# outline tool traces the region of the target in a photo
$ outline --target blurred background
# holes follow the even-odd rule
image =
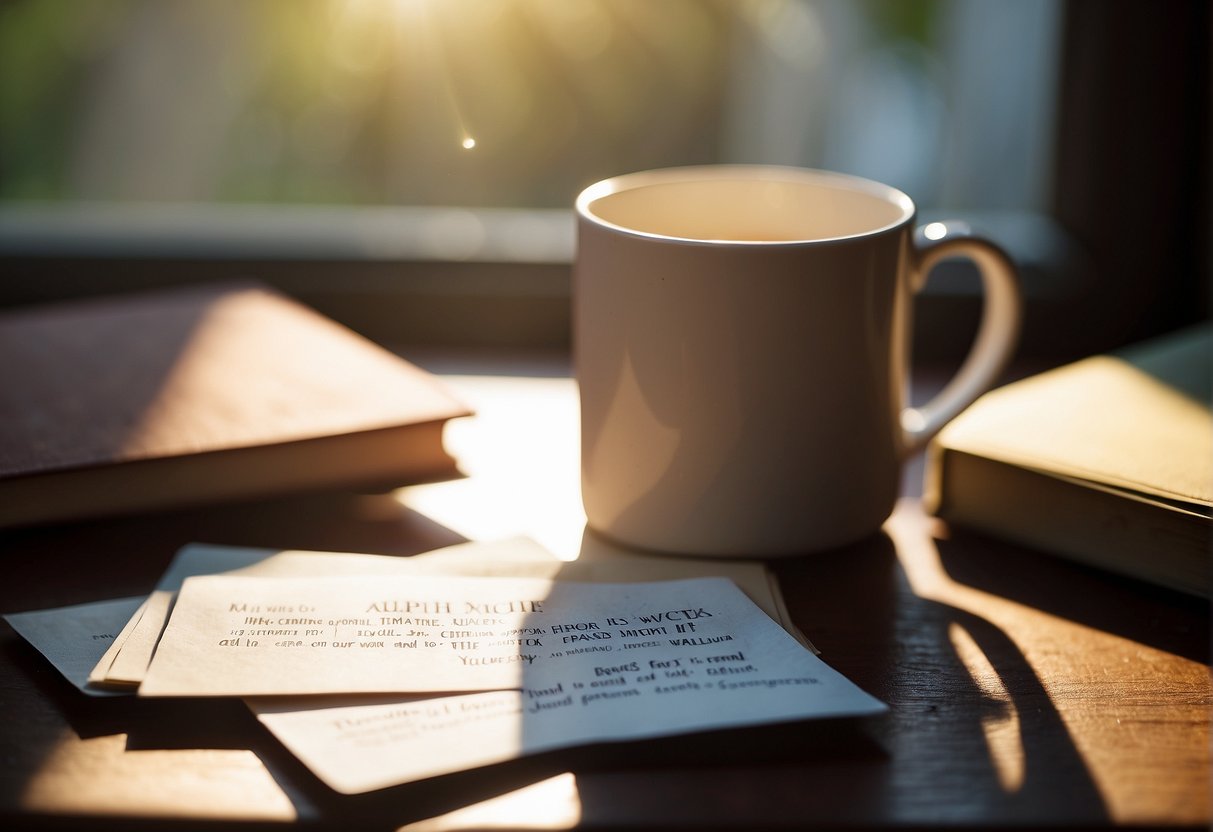
[[[1059,350],[1058,330],[1082,311],[1096,335],[1069,351],[1099,348],[1208,314],[1208,3],[1169,0],[526,0],[6,0],[0,4],[0,252],[10,263],[0,302],[17,303],[100,290],[114,283],[158,283],[153,267],[206,278],[209,263],[266,277],[372,329],[381,324],[356,296],[420,292],[438,305],[443,325],[491,341],[532,335],[544,344],[561,342],[572,239],[568,208],[579,189],[605,176],[652,167],[718,162],[760,162],[828,168],[876,178],[909,192],[925,216],[962,215],[1004,242],[1025,270],[1035,314],[1027,349]],[[944,351],[958,349],[967,332],[950,317],[976,303],[971,277],[960,266],[932,281]],[[552,308],[505,325],[443,296],[443,281],[457,281],[462,295],[499,295]],[[420,319],[409,333],[433,341],[443,334]],[[500,265],[535,266],[524,277]],[[1137,254],[1123,252],[1128,232]]]
[[[9,0],[0,17],[0,192],[4,200],[125,200],[566,207],[579,188],[608,175],[650,167],[736,160],[805,165],[865,174],[900,187],[924,205],[1043,209],[1056,97],[1060,4],[1051,0],[660,0],[93,0]]]

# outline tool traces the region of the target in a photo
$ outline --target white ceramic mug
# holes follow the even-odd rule
[[[879,183],[835,173],[769,166],[708,166],[667,169],[619,176],[593,185],[577,197],[578,241],[573,293],[574,358],[581,399],[583,500],[590,529],[625,545],[672,553],[750,557],[793,555],[842,545],[875,532],[893,510],[904,460],[992,384],[1017,342],[1021,302],[1014,268],[1000,248],[953,223],[932,223],[914,234],[915,206],[904,193]],[[931,402],[917,411],[906,408],[911,299],[935,263],[953,255],[973,260],[983,277],[985,308],[974,346],[954,380]]]

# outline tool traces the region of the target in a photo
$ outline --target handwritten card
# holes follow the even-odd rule
[[[546,549],[528,538],[518,537],[495,541],[481,541],[459,544],[408,558],[352,553],[262,549],[193,543],[180,549],[154,591],[90,673],[91,684],[134,689],[144,677],[182,583],[191,576],[222,573],[270,577],[411,574],[558,578],[564,580],[618,582],[666,580],[700,576],[708,573],[733,579],[753,601],[805,644],[810,644],[791,622],[770,572],[756,562],[718,560],[705,561],[637,556],[568,562],[560,561]]]
[[[148,677],[148,660],[181,587],[186,587],[143,695],[339,693],[326,696],[260,696],[246,700],[263,724],[324,781],[339,792],[358,793],[559,748],[803,719],[879,713],[885,707],[837,674],[771,619],[794,631],[767,571],[758,564],[712,562],[746,588],[723,578],[652,581],[704,572],[703,564],[639,557],[563,563],[527,539],[463,545],[408,559],[338,553],[293,552],[196,545],[182,549],[154,596],[4,616],[85,693],[99,693],[84,677],[110,669],[125,642],[134,676]],[[543,576],[523,579],[451,577],[445,573]],[[355,694],[364,690],[449,691],[476,692]],[[235,574],[216,578],[191,577],[225,567]]]
[[[501,681],[515,675],[522,688],[436,697],[345,697],[311,700],[276,698],[246,700],[261,722],[316,775],[339,793],[358,793],[500,762],[535,753],[591,743],[624,741],[814,718],[869,715],[883,712],[885,706],[852,684],[785,633],[728,582],[717,578],[661,584],[568,588],[566,596],[556,591],[551,607],[530,617],[524,663],[479,666],[515,669],[517,673],[491,675]],[[486,636],[482,658],[494,657],[492,636]]]
[[[107,696],[115,693],[90,686],[88,680],[90,671],[141,607],[144,600],[141,596],[34,611],[8,614],[3,617],[14,630],[46,657],[65,678],[83,692],[95,696]]]
[[[646,660],[675,652],[689,657],[721,645],[743,649],[756,662],[774,649],[780,658],[809,653],[749,600],[731,581],[719,577],[654,583],[594,584],[519,578],[452,578],[382,575],[366,577],[284,578],[201,576],[186,580],[139,692],[141,696],[247,696],[292,694],[454,692],[546,686],[533,680],[554,680],[598,654]]]
[[[624,681],[606,692],[562,681],[549,688],[484,692],[445,697],[356,700],[350,698],[301,704],[298,700],[251,699],[246,702],[271,733],[332,790],[345,794],[356,794],[517,759],[531,754],[604,742],[619,742],[681,735],[698,731],[748,727],[802,720],[874,715],[886,708],[817,660],[789,666],[783,675],[754,676],[741,681],[702,676],[708,665],[662,668],[641,663],[615,677]],[[688,669],[695,675],[666,679],[664,674]]]

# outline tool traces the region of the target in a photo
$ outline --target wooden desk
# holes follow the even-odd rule
[[[941,526],[920,512],[912,470],[902,503],[879,536],[843,550],[773,564],[794,619],[833,666],[892,706],[888,716],[860,722],[813,723],[727,736],[692,736],[673,742],[625,745],[589,753],[562,753],[353,798],[331,793],[271,738],[238,702],[95,700],[81,696],[6,626],[1,633],[0,823],[6,828],[211,828],[216,822],[252,828],[407,828],[421,830],[484,828],[770,828],[780,827],[1209,825],[1211,819],[1209,605]],[[469,479],[405,490],[395,497],[321,496],[7,533],[0,536],[0,611],[9,612],[146,593],[178,547],[188,541],[409,554],[462,540],[528,533],[565,558],[576,557],[583,544],[576,484],[576,396],[568,378],[469,377],[441,364],[480,415],[450,426],[450,443],[469,469]]]

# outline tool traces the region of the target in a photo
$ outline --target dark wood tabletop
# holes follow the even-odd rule
[[[331,792],[269,735],[238,700],[96,699],[81,694],[7,626],[0,627],[0,825],[10,828],[256,828],[561,829],[900,827],[1210,826],[1210,623],[1208,603],[955,529],[924,515],[912,484],[880,534],[844,549],[771,562],[792,617],[834,668],[891,706],[880,718],[805,723],[560,752],[354,797]],[[548,431],[537,411],[564,420],[576,392],[569,379],[455,378],[480,415],[451,430],[451,443],[470,473],[468,479],[389,495],[326,494],[0,533],[0,612],[15,612],[147,593],[179,547],[190,541],[409,555],[474,537],[526,533],[568,558],[586,544],[568,510],[568,477],[576,471],[567,431]],[[549,462],[538,459],[529,476],[551,480],[554,497],[523,500],[507,493],[518,449],[498,455],[501,434],[525,423],[533,433],[518,441],[548,441]],[[497,497],[497,514],[477,509]]]

